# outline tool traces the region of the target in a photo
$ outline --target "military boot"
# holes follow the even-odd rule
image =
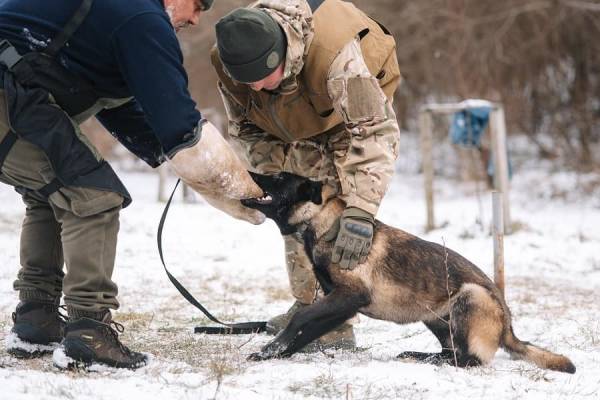
[[[278,315],[272,318],[267,321],[266,330],[267,334],[276,335],[286,327],[290,321],[293,315],[300,309],[307,305],[296,300],[292,306],[283,314]]]
[[[60,307],[57,301],[50,302],[38,301],[21,301],[17,306],[15,311],[12,315],[13,325],[10,334],[6,337],[5,341],[7,352],[12,355],[19,358],[29,358],[38,357],[51,352],[55,349],[64,337],[64,330],[66,317],[59,312]]]
[[[345,323],[305,346],[300,352],[309,353],[313,353],[321,350],[330,349],[354,350],[357,346],[352,324]],[[285,314],[278,315],[267,321],[266,332],[272,335],[276,335],[287,326],[294,314],[299,310],[308,305],[296,301]]]
[[[146,365],[148,361],[147,355],[138,352],[132,351],[120,342],[118,335],[124,331],[124,326],[112,320],[110,312],[106,312],[101,321],[84,317],[69,321],[65,329],[65,337],[60,346],[54,351],[53,358],[55,366],[62,369],[85,368],[95,364],[100,364],[116,368],[136,369]]]
[[[344,350],[356,350],[356,341],[352,325],[348,323],[343,323],[342,325],[331,331],[305,346],[300,352],[307,353],[312,353],[327,349]]]

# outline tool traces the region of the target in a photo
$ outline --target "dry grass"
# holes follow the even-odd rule
[[[579,288],[570,286],[568,287],[552,284],[540,279],[526,278],[522,278],[512,278],[507,283],[508,293],[516,293],[514,298],[507,298],[509,307],[513,308],[517,308],[524,304],[535,304],[535,313],[544,313],[557,316],[564,316],[565,312],[581,310],[585,310],[589,308],[589,304],[600,304],[600,293],[593,290]]]
[[[585,351],[597,349],[600,345],[600,321],[597,315],[592,315],[591,318],[584,322],[580,322],[572,319],[572,323],[578,325],[577,334],[569,342],[572,347]]]
[[[336,380],[330,368],[328,372],[320,374],[314,378],[306,382],[296,382],[288,386],[288,389],[293,393],[297,393],[306,396],[314,396],[320,398],[344,398],[347,391],[347,386],[344,382]]]
[[[530,365],[525,365],[523,366],[519,366],[515,368],[511,369],[512,372],[517,373],[521,376],[525,377],[530,380],[536,382],[544,381],[545,382],[551,382],[552,378],[549,375],[549,371],[538,368],[531,367]]]
[[[512,234],[519,232],[532,232],[533,230],[529,225],[522,221],[518,220],[512,220],[510,225],[511,233]]]
[[[280,286],[269,286],[261,288],[261,289],[268,300],[273,301],[288,301],[292,302],[294,300],[292,296],[288,287]]]
[[[125,326],[130,330],[139,330],[146,329],[150,326],[155,316],[153,313],[147,313],[125,312],[119,312],[114,314],[114,319]]]
[[[286,387],[290,392],[312,398],[335,399],[353,399],[374,400],[409,399],[414,400],[425,398],[429,389],[416,386],[415,384],[385,385],[381,385],[380,383],[368,381],[355,381],[349,382],[342,378],[336,378],[331,370],[320,374],[311,380],[294,382]]]

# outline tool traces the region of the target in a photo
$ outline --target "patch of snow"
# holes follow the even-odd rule
[[[16,333],[10,332],[4,336],[5,349],[9,350],[14,349],[23,351],[31,354],[35,353],[52,352],[58,345],[58,343],[52,343],[48,345],[36,344],[24,341],[19,338]]]
[[[494,103],[487,100],[479,99],[467,99],[459,103],[460,106],[466,108],[490,107],[490,108],[494,107]]]
[[[403,351],[439,351],[438,341],[422,324],[398,325],[361,316],[355,330],[360,352],[330,351],[313,354],[297,354],[288,359],[249,363],[245,358],[273,338],[266,335],[213,336],[192,334],[193,326],[211,324],[179,295],[165,276],[156,249],[156,228],[165,204],[157,203],[158,174],[135,172],[118,172],[134,197],[134,203],[122,212],[116,265],[113,278],[118,285],[121,307],[113,317],[127,328],[122,341],[131,348],[155,354],[150,365],[135,371],[108,368],[95,371],[62,372],[53,367],[49,357],[26,361],[17,360],[0,350],[0,382],[3,398],[22,400],[81,398],[114,400],[123,398],[166,399],[313,399],[336,398],[361,399],[460,399],[471,398],[517,399],[593,399],[600,391],[600,320],[594,304],[600,304],[600,197],[594,176],[566,172],[544,162],[526,158],[516,166],[511,188],[511,213],[520,229],[505,238],[506,300],[512,311],[516,336],[569,357],[579,370],[573,375],[541,370],[525,362],[512,360],[500,349],[490,365],[466,370],[397,360],[395,356]],[[285,311],[292,302],[284,260],[284,246],[275,224],[270,221],[257,227],[228,217],[203,202],[182,205],[178,194],[165,224],[163,248],[169,270],[217,317],[228,322],[263,320]],[[418,138],[404,134],[398,171],[380,208],[378,218],[391,225],[454,249],[479,266],[488,276],[493,276],[490,194],[471,183],[435,176],[435,202],[437,229],[426,233],[423,176],[418,173]],[[5,318],[0,321],[0,339],[6,342],[11,312],[18,300],[11,286],[19,269],[18,244],[23,205],[19,197],[9,186],[0,186],[0,261],[0,309]],[[525,155],[526,140],[510,138],[509,144]]]
[[[30,50],[35,51],[47,48],[50,42],[50,39],[48,38],[44,40],[36,39],[31,32],[27,28],[23,28],[21,32],[24,37],[28,41]]]
[[[66,369],[70,368],[75,365],[76,361],[66,355],[62,346],[58,346],[53,352],[52,357],[53,364],[57,367],[61,369]]]

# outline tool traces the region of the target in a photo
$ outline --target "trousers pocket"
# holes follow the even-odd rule
[[[98,214],[113,208],[122,206],[124,198],[119,193],[90,188],[76,187],[62,187],[56,192],[50,195],[49,200],[54,204],[60,208],[70,211],[78,217],[86,217]]]

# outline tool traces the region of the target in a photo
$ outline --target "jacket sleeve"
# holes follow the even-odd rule
[[[165,160],[162,147],[156,136],[147,121],[143,111],[134,98],[125,104],[115,108],[106,109],[97,114],[96,117],[101,124],[126,148],[149,165],[154,168],[160,165]]]
[[[345,46],[330,67],[328,78],[328,91],[336,111],[342,115],[346,130],[345,143],[334,152],[334,161],[341,183],[342,199],[346,201],[348,207],[357,207],[375,215],[392,177],[399,148],[399,128],[392,105],[379,86],[377,79],[370,73],[363,58],[359,39],[356,38]]]
[[[227,91],[227,89],[219,82],[218,87],[226,110],[228,121],[228,132],[231,138],[237,142],[243,153],[244,158],[255,171],[262,173],[273,173],[283,171],[284,155],[284,148],[285,144],[280,140],[266,133],[252,122],[246,118],[244,109],[239,105]]]
[[[166,155],[171,158],[180,149],[191,146],[197,142],[196,128],[201,120],[201,115],[188,91],[188,78],[183,65],[183,56],[175,32],[166,15],[150,12],[137,15],[126,22],[113,32],[111,42],[116,62],[126,83],[144,114],[147,122]]]

